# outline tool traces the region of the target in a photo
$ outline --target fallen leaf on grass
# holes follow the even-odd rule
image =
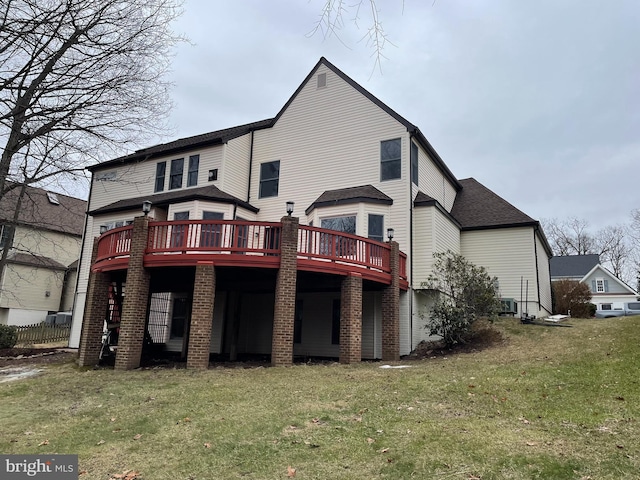
[[[111,417],[110,420],[111,422],[115,422],[116,421],[116,417]]]
[[[526,442],[526,445],[529,446],[536,446],[538,445],[537,442]]]
[[[380,450],[380,453],[387,453],[389,450],[389,448],[384,448]]]
[[[104,440],[100,440],[97,444],[97,445],[101,445],[105,443],[105,442]]]
[[[204,442],[204,447],[207,448],[211,448],[211,443],[206,442],[205,444]]]
[[[182,420],[186,423],[191,422],[191,421],[190,417],[186,417]]]
[[[47,439],[45,440],[41,442],[40,442],[38,446],[49,445],[49,440]]]
[[[618,445],[617,443],[616,448],[620,449],[624,449],[624,446],[619,444]]]
[[[295,477],[296,473],[296,469],[290,466],[288,466],[287,469],[287,475],[290,479],[291,478]]]
[[[110,477],[110,480],[135,480],[139,478],[140,473],[132,470],[126,470],[121,474],[115,474]]]
[[[88,471],[86,470],[82,470],[78,472],[78,476],[84,475],[88,473]]]
[[[144,435],[142,434],[137,434],[133,437],[134,440],[138,440]]]
[[[367,443],[371,444],[375,442],[375,439],[369,437],[366,439]]]

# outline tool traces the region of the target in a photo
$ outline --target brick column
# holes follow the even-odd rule
[[[277,277],[276,283],[271,362],[273,366],[287,366],[293,364],[293,347],[297,268],[298,224],[299,218],[286,216],[281,219],[282,229],[280,240],[280,266]]]
[[[399,338],[399,270],[400,265],[399,248],[399,244],[394,241],[389,241],[390,249],[391,284],[383,290],[382,305],[382,359],[385,361],[392,361],[399,360],[400,345]]]
[[[343,279],[341,289],[341,307],[340,330],[340,353],[339,362],[347,364],[361,362],[362,328],[362,276],[356,273],[352,273]]]
[[[208,369],[209,360],[214,306],[216,280],[215,275],[215,268],[213,263],[203,263],[196,266],[189,335],[188,351],[187,358],[187,368],[202,369]]]
[[[139,367],[143,344],[149,296],[150,273],[142,266],[147,243],[149,218],[144,216],[134,218],[129,262],[126,281],[126,285],[120,329],[118,350],[116,356],[115,369],[122,370],[127,370]]]
[[[105,318],[108,307],[108,290],[111,276],[107,273],[90,271],[88,286],[81,333],[78,362],[80,366],[89,366],[98,364]],[[90,265],[93,266],[97,257],[98,237],[94,239]]]

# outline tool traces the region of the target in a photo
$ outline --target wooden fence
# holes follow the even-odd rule
[[[15,327],[17,331],[17,344],[32,344],[56,342],[68,340],[70,336],[71,323],[67,323],[54,325],[49,325],[44,322],[42,323],[24,326],[19,326]]]

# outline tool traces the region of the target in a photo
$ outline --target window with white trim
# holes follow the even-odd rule
[[[596,281],[596,293],[603,293],[606,291],[605,280],[601,278],[597,278]]]
[[[368,238],[381,242],[384,242],[383,230],[384,220],[384,216],[375,214],[368,214]]]
[[[184,157],[183,158],[171,160],[169,189],[175,189],[182,188],[183,175],[184,163]]]
[[[276,197],[278,196],[279,182],[280,160],[276,161],[261,163],[260,168],[259,198]]]
[[[187,180],[187,187],[193,186],[197,186],[199,163],[199,155],[193,155],[189,157],[188,173]]]
[[[156,168],[156,172],[154,192],[160,192],[164,191],[165,185],[166,161],[157,163]]]
[[[391,140],[381,141],[381,148],[380,159],[381,163],[381,181],[397,179],[401,179],[401,138]]]

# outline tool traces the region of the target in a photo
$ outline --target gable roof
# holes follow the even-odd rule
[[[348,76],[325,58],[322,56],[318,62],[278,113],[273,120],[273,124],[275,124],[304,87],[317,71],[322,64],[331,70],[343,80],[377,106],[404,126],[410,134],[414,136],[416,139],[429,154],[438,167],[451,183],[459,190],[461,186],[456,178],[417,126],[413,124],[392,109]]]
[[[89,215],[110,213],[134,209],[142,210],[142,202],[146,200],[150,200],[154,206],[167,206],[178,201],[203,200],[215,201],[223,203],[235,204],[253,212],[259,212],[258,208],[234,196],[224,192],[214,185],[203,186],[205,187],[183,189],[133,198],[121,200],[93,210],[89,212]]]
[[[599,255],[595,254],[591,254],[589,255],[577,255],[555,256],[550,259],[550,272],[551,278],[572,277],[578,277],[582,278],[596,266],[599,264]]]
[[[73,235],[81,237],[83,233],[85,215],[87,206],[87,201],[58,193],[50,192],[41,188],[26,186],[18,214],[17,224]],[[0,223],[12,223],[20,194],[21,186],[12,183],[13,188],[4,193],[0,199]],[[58,204],[54,203],[57,199]]]
[[[304,212],[308,215],[315,208],[362,202],[367,203],[378,203],[390,205],[394,202],[391,198],[376,188],[369,184],[369,185],[358,186],[332,190],[328,190],[322,193]]]
[[[271,128],[279,119],[322,64],[331,70],[356,90],[404,126],[429,155],[441,171],[458,191],[462,188],[459,182],[417,126],[407,120],[389,107],[336,67],[323,56],[318,62],[274,118],[259,121],[189,137],[184,138],[138,150],[134,153],[87,167],[89,171],[142,161],[152,158],[173,154],[177,154],[200,147],[222,144],[232,139],[260,129]]]
[[[585,274],[581,281],[583,282],[594,273],[599,270],[606,276],[610,279],[617,283],[632,294],[634,295],[638,295],[633,288],[620,279],[606,268],[599,263],[590,270]]]
[[[459,222],[463,230],[471,230],[523,226],[538,226],[538,222],[524,213],[473,178],[459,180],[463,188],[457,193],[451,213]]]
[[[136,152],[111,160],[87,167],[88,171],[124,164],[133,163],[160,156],[175,154],[196,148],[222,144],[230,140],[254,131],[272,126],[273,118],[259,121],[189,137],[179,139],[167,143],[156,145],[138,150]]]

